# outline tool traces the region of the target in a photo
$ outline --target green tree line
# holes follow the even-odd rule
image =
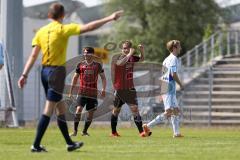
[[[179,39],[182,43],[182,53],[184,53],[203,40],[206,30],[209,34],[209,25],[213,31],[216,30],[221,16],[221,10],[214,0],[104,0],[107,2],[105,6],[106,15],[118,9],[124,9],[124,15],[119,22],[115,24],[110,34],[101,39],[101,42],[108,42],[110,41],[118,43],[126,39],[133,41],[135,45],[142,42],[145,46],[146,60],[153,62],[161,62],[169,54],[166,50],[166,42],[173,39]]]

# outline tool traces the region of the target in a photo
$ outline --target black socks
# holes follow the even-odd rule
[[[117,132],[116,129],[118,118],[119,117],[112,114],[111,119],[111,123],[112,133],[116,133]]]
[[[40,147],[40,143],[43,136],[48,126],[50,121],[50,117],[45,115],[42,115],[38,123],[38,125],[36,135],[34,142],[34,144],[33,144],[35,148],[36,148]]]

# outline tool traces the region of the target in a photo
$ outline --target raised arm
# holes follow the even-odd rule
[[[100,27],[106,23],[110,22],[111,21],[119,19],[119,17],[123,14],[123,10],[119,10],[121,11],[117,11],[111,14],[111,15],[98,20],[93,21],[81,26],[81,33],[83,33],[94,30]]]
[[[124,58],[117,60],[116,64],[120,66],[125,65],[129,59],[133,54],[135,50],[134,48],[130,48],[130,51]]]
[[[139,62],[145,61],[144,60],[144,46],[141,44],[138,45],[138,46],[140,50],[140,58]]]
[[[40,51],[40,47],[36,45],[36,46],[33,47],[31,54],[29,57],[25,66],[22,74],[18,81],[18,84],[19,88],[23,88],[27,81],[27,78],[30,71],[36,60],[38,56]]]

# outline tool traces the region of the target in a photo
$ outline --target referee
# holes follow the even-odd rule
[[[75,35],[80,35],[80,34],[94,30],[100,27],[106,23],[111,21],[116,20],[122,15],[123,11],[119,11],[115,12],[109,16],[89,23],[84,25],[76,24],[75,23],[65,24],[62,23],[65,14],[63,5],[58,3],[53,3],[50,7],[48,12],[48,16],[52,21],[48,24],[39,29],[32,41],[32,51],[26,63],[23,71],[18,83],[19,88],[23,88],[27,81],[28,75],[41,50],[42,52],[42,63],[41,78],[43,86],[45,91],[46,99],[45,107],[42,115],[39,121],[34,142],[31,148],[31,152],[48,152],[41,144],[41,140],[50,122],[50,118],[56,108],[57,118],[57,123],[60,130],[66,142],[67,146],[67,151],[72,151],[82,147],[84,142],[73,142],[69,136],[67,124],[65,120],[65,106],[63,102],[61,102],[62,97],[61,93],[57,92],[49,86],[49,78],[54,71],[58,68],[58,72],[62,72],[62,75],[65,75],[65,70],[64,64],[66,63],[66,51],[69,37]],[[63,89],[64,85],[65,76],[61,78],[51,79],[51,83],[61,84]]]

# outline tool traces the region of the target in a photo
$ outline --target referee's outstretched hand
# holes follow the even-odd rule
[[[112,20],[116,20],[120,18],[122,15],[124,11],[122,10],[118,10],[120,11],[117,11],[111,14],[110,16]]]

